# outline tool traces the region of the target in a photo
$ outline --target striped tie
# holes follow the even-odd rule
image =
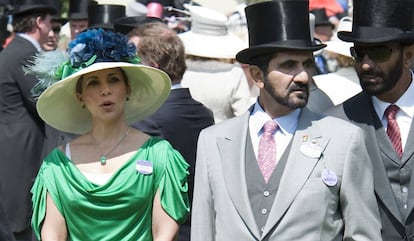
[[[384,115],[386,116],[388,123],[387,129],[387,133],[394,148],[399,158],[401,159],[402,155],[402,148],[401,137],[399,128],[398,124],[396,120],[396,115],[400,108],[398,106],[394,105],[389,105],[385,111]]]

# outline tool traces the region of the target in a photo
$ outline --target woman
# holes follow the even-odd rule
[[[39,240],[168,240],[173,240],[178,230],[178,223],[184,222],[189,211],[188,205],[187,186],[188,165],[177,151],[173,149],[167,141],[146,135],[128,125],[151,114],[164,102],[168,95],[170,87],[170,81],[165,72],[146,66],[122,62],[121,61],[137,62],[136,50],[129,45],[125,36],[101,30],[89,30],[79,35],[70,45],[70,61],[56,68],[58,74],[73,73],[48,87],[46,81],[42,81],[43,87],[39,87],[34,91],[46,88],[38,99],[37,108],[40,116],[51,126],[62,131],[81,135],[66,145],[58,147],[49,154],[44,161],[32,189],[33,214],[32,225]],[[42,64],[40,58],[33,62]],[[37,71],[32,66],[28,71]],[[56,59],[49,56],[45,59]]]

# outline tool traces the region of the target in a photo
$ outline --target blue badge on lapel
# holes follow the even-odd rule
[[[136,168],[137,172],[145,175],[152,174],[153,170],[153,166],[152,162],[145,160],[140,160],[136,161]]]

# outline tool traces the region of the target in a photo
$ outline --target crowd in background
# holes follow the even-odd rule
[[[353,188],[352,178],[360,181],[363,188],[374,193],[372,180],[390,188],[383,190],[375,186],[379,210],[366,201],[376,198],[369,195],[358,198],[341,194],[341,201],[360,202],[366,209],[367,221],[372,228],[366,237],[376,237],[379,225],[393,225],[383,236],[383,240],[411,240],[414,236],[410,214],[403,211],[413,206],[408,190],[412,167],[409,154],[411,137],[411,98],[407,96],[411,91],[411,49],[395,51],[401,46],[410,46],[411,35],[387,39],[395,33],[385,31],[399,24],[397,20],[378,20],[374,13],[365,15],[375,20],[365,20],[360,13],[374,6],[345,0],[310,0],[304,15],[291,25],[280,22],[281,28],[305,25],[291,31],[309,34],[311,46],[290,46],[289,30],[285,36],[286,46],[270,40],[281,33],[270,28],[272,11],[280,7],[289,15],[290,1],[239,0],[233,11],[224,13],[204,7],[196,1],[182,0],[140,0],[119,4],[105,4],[92,0],[0,0],[0,240],[38,240],[42,237],[57,237],[52,230],[59,230],[57,236],[82,240],[82,229],[68,220],[80,221],[85,217],[59,213],[71,210],[64,202],[56,204],[59,197],[72,198],[72,196],[46,195],[44,179],[55,178],[49,169],[64,175],[78,175],[66,173],[65,166],[55,170],[52,164],[65,158],[56,153],[63,153],[70,159],[69,142],[75,154],[78,149],[82,160],[90,158],[86,149],[91,146],[100,153],[94,166],[84,167],[82,162],[73,162],[90,183],[104,186],[111,177],[94,172],[108,167],[106,163],[133,150],[132,140],[155,149],[141,158],[152,158],[153,152],[162,152],[173,160],[175,164],[160,164],[154,172],[169,172],[169,178],[156,181],[159,189],[174,188],[170,197],[158,192],[146,196],[160,212],[150,214],[141,210],[146,220],[156,220],[169,227],[163,233],[158,225],[152,226],[152,234],[142,234],[145,238],[177,236],[178,241],[190,241],[191,221],[196,220],[192,240],[208,240],[213,236],[226,238],[226,234],[239,233],[240,241],[251,235],[259,239],[264,232],[269,238],[296,236],[265,225],[271,206],[262,196],[272,196],[282,184],[282,171],[278,170],[263,183],[256,181],[262,177],[256,165],[246,164],[241,170],[253,170],[247,177],[248,201],[261,200],[252,206],[255,220],[260,229],[249,232],[239,227],[239,223],[225,231],[214,222],[232,222],[234,211],[223,197],[213,197],[210,193],[246,198],[224,192],[219,183],[227,178],[208,175],[225,167],[239,170],[231,165],[222,167],[215,157],[223,155],[234,161],[239,157],[249,159],[248,153],[258,154],[259,139],[265,131],[251,123],[272,119],[280,125],[274,135],[276,140],[284,135],[282,152],[273,157],[287,169],[290,151],[300,152],[314,160],[314,152],[323,153],[319,145],[327,146],[326,157],[337,156],[336,171],[349,168],[340,165],[347,163],[371,172],[371,168],[381,172],[381,177],[365,174],[368,181],[360,176],[341,176]],[[94,112],[77,86],[74,95],[82,103],[74,113],[89,111],[93,126],[82,126],[82,121],[73,121],[79,126],[59,125],[72,117],[69,111],[60,111],[59,96],[43,100],[49,110],[39,109],[39,95],[55,83],[47,80],[68,70],[51,66],[56,59],[70,57],[70,71],[59,79],[67,81],[83,68],[104,73],[112,68],[99,66],[100,62],[121,62],[110,54],[108,59],[81,58],[75,67],[73,60],[80,42],[86,47],[94,41],[82,42],[94,33],[100,36],[100,30],[115,38],[125,38],[121,49],[136,50],[126,63],[147,65],[149,70],[136,70],[135,74],[160,81],[162,75],[167,76],[157,88],[166,88],[143,100],[150,110],[125,122],[108,125]],[[298,51],[312,50],[312,65],[307,69],[309,94],[304,105],[280,109],[294,114],[279,115],[278,107],[288,104],[265,91],[282,86],[259,85],[267,80],[267,68],[279,55],[262,56],[286,49]],[[303,133],[301,146],[294,146],[296,132],[307,128],[303,119],[319,122],[319,116],[327,114],[344,119],[365,130],[363,135],[344,122],[328,119],[321,127],[323,133],[330,128],[340,137],[331,137],[337,148],[351,148],[369,167],[355,163],[356,157],[344,157],[325,142],[321,144],[317,138],[308,143],[308,133]],[[387,137],[390,120],[385,117],[385,104],[398,102],[405,114],[398,113],[398,117],[404,131],[399,138],[403,143],[397,148]],[[384,40],[376,35],[350,36],[339,34],[343,32],[356,33],[355,15],[363,26],[384,24]],[[370,89],[369,77],[391,79],[402,91]],[[130,93],[131,76],[122,74],[130,67],[120,64],[121,75],[127,85],[122,104],[127,108],[135,102]],[[264,2],[281,2],[280,6],[269,4],[269,13],[260,26],[252,24],[253,19],[265,11]],[[239,146],[226,145],[234,134],[246,135],[248,141]],[[350,147],[336,139],[355,137],[348,133],[354,133],[359,139]],[[384,59],[399,51],[405,54],[405,59]],[[44,58],[40,65],[38,55],[53,52],[53,59]],[[191,218],[193,197],[197,206],[196,217]],[[76,81],[82,82],[91,72],[82,72]],[[215,219],[214,215],[229,215],[230,219]],[[104,172],[116,173],[118,169],[110,166]],[[97,203],[92,201],[82,203],[86,208]],[[380,6],[389,6],[380,0],[372,0]],[[88,212],[97,212],[102,208],[96,205]],[[378,114],[378,118],[365,116],[367,112]],[[147,168],[145,160],[135,168]],[[373,159],[384,160],[384,166],[376,163]],[[200,132],[204,146],[198,147]],[[258,56],[250,56],[250,51],[259,51]],[[27,69],[32,64],[38,64],[38,69]],[[320,167],[319,176],[329,169]],[[306,106],[304,118],[298,113]],[[96,228],[105,234],[105,225]],[[280,227],[288,229],[289,223],[282,223]],[[408,18],[403,10],[397,9],[403,17]],[[200,167],[196,178],[196,159]],[[374,68],[386,61],[391,64]],[[393,61],[404,67],[396,68]],[[344,131],[338,129],[337,125],[343,125]],[[261,102],[274,98],[275,102]],[[97,197],[84,195],[89,200]],[[342,182],[340,177],[333,186]],[[297,84],[296,89],[306,88]],[[246,15],[250,6],[251,15]],[[278,65],[274,69],[284,69]]]

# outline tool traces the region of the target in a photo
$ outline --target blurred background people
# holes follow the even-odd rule
[[[247,80],[243,70],[240,65],[235,59],[236,53],[248,45],[235,35],[229,33],[227,29],[227,17],[223,14],[216,11],[199,6],[189,6],[192,21],[190,31],[178,34],[184,44],[187,58],[187,70],[184,75],[181,83],[183,87],[188,87],[194,99],[202,103],[214,112],[215,123],[241,114],[245,112],[255,100],[251,95]]]
[[[315,17],[314,31],[314,35],[315,41],[320,41],[323,43],[330,40],[334,32],[335,26],[327,17],[325,8],[318,9],[311,9],[310,11]],[[317,74],[326,74],[335,70],[335,63],[327,56],[323,50],[321,50],[315,53],[315,62],[317,69]]]
[[[93,4],[97,4],[97,1],[87,0],[69,0],[68,23],[62,29],[69,28],[69,35],[62,34],[59,44],[59,49],[66,50],[70,41],[74,39],[79,33],[87,29],[89,24],[88,15],[88,6]]]
[[[33,75],[25,74],[22,67],[29,62],[34,55],[41,50],[41,45],[48,41],[48,35],[52,28],[51,23],[52,15],[56,13],[56,9],[48,5],[48,1],[15,1],[13,16],[13,28],[16,34],[11,42],[0,54],[0,151],[1,155],[0,162],[0,190],[4,203],[5,212],[16,240],[32,240],[33,235],[30,226],[31,207],[30,190],[43,158],[43,146],[45,135],[45,127],[36,110],[36,103],[32,96],[31,89],[38,81]]]
[[[337,38],[336,32],[331,41],[324,42],[327,46],[324,50],[325,54],[336,60],[337,69],[331,73],[326,74],[316,75],[313,78],[317,86],[327,94],[332,101],[334,105],[337,105],[357,94],[362,90],[359,83],[359,79],[355,70],[354,65],[355,61],[351,55],[350,50],[353,43],[345,42]],[[352,31],[352,19],[349,17],[344,17],[339,22],[338,27],[338,31]]]
[[[55,8],[57,12],[56,13],[56,14],[52,16],[51,23],[51,28],[52,28],[48,35],[48,41],[41,46],[43,51],[52,51],[57,49],[58,48],[58,44],[60,37],[60,33],[62,26],[66,23],[66,19],[62,18],[62,2],[60,1],[53,0],[49,0],[49,5]]]
[[[310,0],[309,3],[309,8],[310,10],[315,9],[320,9],[324,8],[326,12],[326,16],[328,17],[329,21],[335,25],[337,25],[337,24],[342,17],[347,16],[348,16],[348,12],[345,9],[345,5],[347,5],[343,2],[348,0]]]
[[[315,82],[314,82],[312,78],[309,84],[309,94],[308,101],[306,106],[312,111],[318,113],[322,113],[333,106],[333,104],[331,100],[328,95],[317,86]],[[310,34],[311,38],[315,45],[316,44],[322,44],[322,42],[314,37],[315,27],[315,16],[313,13],[309,13],[309,22]],[[323,49],[318,50],[314,51],[314,57],[322,53]],[[317,72],[317,67],[315,63],[314,67],[314,71],[311,76],[314,76]]]

